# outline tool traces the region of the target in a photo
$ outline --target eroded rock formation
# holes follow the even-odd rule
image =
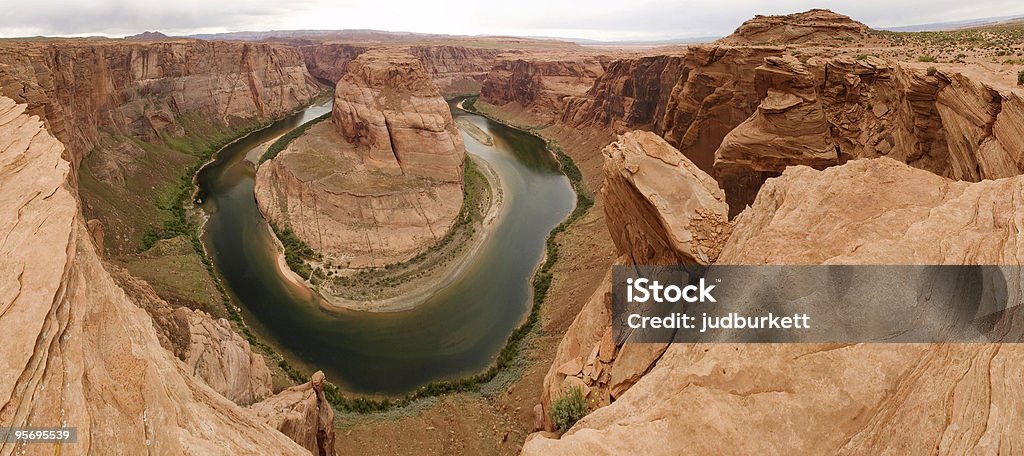
[[[623,135],[605,149],[605,180],[601,190],[607,225],[619,253],[628,255],[633,264],[694,264],[707,265],[713,262],[721,250],[723,241],[728,235],[727,205],[724,194],[713,179],[661,138],[650,132],[634,131]]]
[[[295,48],[261,43],[197,41],[180,39],[171,41],[95,41],[83,40],[41,41],[13,41],[0,45],[0,58],[5,64],[0,70],[0,86],[4,95],[29,106],[29,113],[43,117],[49,130],[66,146],[75,168],[90,150],[101,144],[103,132],[118,132],[135,138],[147,140],[159,139],[162,135],[181,136],[186,132],[178,121],[181,116],[198,113],[207,122],[219,122],[223,125],[238,125],[246,121],[270,119],[291,111],[314,97],[320,90],[306,71],[301,54]],[[115,168],[129,166],[133,161],[116,155],[105,161],[110,169],[96,172],[112,182],[123,181],[124,175]]]
[[[539,434],[528,440],[522,454],[619,454],[641,448],[650,455],[721,451],[723,441],[736,453],[835,454],[889,453],[927,454],[1000,453],[1000,449],[1022,444],[1020,434],[1013,431],[1024,419],[1024,409],[1014,392],[1024,352],[1013,345],[916,345],[805,345],[673,344],[664,348],[625,344],[614,351],[597,346],[597,353],[615,353],[610,380],[630,347],[649,352],[630,366],[634,384],[624,391],[613,390],[611,405],[597,409],[557,440]],[[1022,260],[1021,209],[1014,203],[1024,191],[1024,176],[974,183],[950,180],[887,158],[853,161],[821,171],[806,167],[792,167],[765,184],[752,207],[740,214],[716,264],[1019,264]],[[576,345],[589,346],[608,330],[598,323],[609,311],[592,303],[607,299],[607,283],[595,293],[559,346],[560,355]],[[558,375],[554,365],[548,377]],[[946,413],[928,413],[937,408]]]
[[[256,192],[261,212],[276,226],[290,229],[334,264],[350,268],[381,266],[407,260],[442,239],[453,224],[462,204],[462,179],[465,150],[447,104],[424,71],[418,59],[398,50],[383,49],[368,51],[349,64],[345,76],[338,82],[331,120],[314,126],[274,159],[263,164],[257,175]]]
[[[756,113],[727,136],[715,154],[715,168],[736,212],[751,202],[764,179],[778,174],[788,166],[802,164],[821,168],[853,159],[886,156],[952,179],[973,181],[1019,175],[1024,168],[1024,144],[1014,132],[1024,125],[1024,103],[1019,90],[987,81],[979,75],[952,69],[928,69],[921,65],[891,62],[871,57],[859,60],[849,57],[814,59],[805,64],[788,57],[767,59],[757,70],[757,88],[763,97]]]
[[[86,175],[78,187],[87,217],[99,219],[106,228],[105,248],[111,256],[136,252],[146,231],[159,231],[166,216],[154,203],[180,185],[180,177],[211,146],[239,129],[253,127],[289,113],[322,92],[303,64],[302,56],[295,48],[261,43],[215,42],[181,39],[154,41],[96,40],[83,39],[55,40],[50,39],[0,42],[0,93],[29,106],[29,113],[41,116],[50,132],[65,145],[76,186],[80,172]]]
[[[318,370],[307,383],[289,388],[272,397],[249,407],[260,419],[301,445],[316,456],[333,456],[335,452],[334,439],[335,439],[334,412],[324,395],[325,375]]]
[[[270,396],[272,387],[271,375],[263,356],[252,352],[249,343],[233,329],[226,319],[215,319],[206,312],[182,307],[174,308],[158,296],[149,284],[123,270],[107,265],[108,269],[118,284],[134,302],[147,311],[152,319],[162,346],[187,364],[193,375],[203,380],[216,391],[239,405],[248,405]]]
[[[673,88],[688,70],[681,55],[658,55],[635,58],[618,59],[610,63],[604,73],[599,76],[584,96],[569,97],[559,120],[564,123],[576,127],[592,126],[602,128],[610,128],[619,133],[638,128],[658,131]]]
[[[722,43],[736,45],[776,44],[843,44],[866,38],[869,30],[867,26],[844,15],[838,14],[826,9],[812,9],[808,11],[786,15],[757,16],[743,23],[733,34],[720,40]]]
[[[573,58],[566,57],[542,56],[506,60],[497,64],[489,72],[480,91],[480,100],[499,106],[513,103],[544,119],[556,120],[560,118],[566,102],[569,98],[583,96],[593,84],[595,79],[604,72],[600,57],[589,55],[578,55]]]
[[[78,428],[78,443],[61,447],[62,454],[306,454],[305,450],[258,420],[193,376],[190,368],[162,347],[150,317],[122,290],[104,268],[87,231],[71,178],[71,164],[62,157],[65,148],[47,132],[41,119],[26,114],[26,106],[0,96],[0,185],[4,190],[0,203],[3,214],[11,214],[0,223],[3,242],[0,269],[7,279],[0,283],[0,330],[4,335],[4,355],[0,361],[0,421],[10,426],[73,426]],[[0,452],[6,454],[24,450],[31,454],[53,454],[53,447],[45,445],[16,446],[11,443],[0,443]]]
[[[304,62],[310,74],[318,79],[334,84],[343,77],[350,62],[369,49],[367,46],[344,43],[317,43],[305,45],[300,47]]]
[[[424,69],[444,96],[454,95],[479,93],[482,85],[495,60],[506,51],[495,48],[446,45],[437,45],[433,46],[411,46],[405,50],[419,59]]]
[[[601,191],[605,202],[605,219],[620,256],[616,263],[645,265],[672,264],[709,265],[717,259],[731,228],[725,196],[714,180],[661,138],[651,132],[633,131],[621,136],[605,149],[605,183]],[[579,387],[589,401],[602,407],[619,397],[643,376],[667,348],[668,344],[624,344],[631,336],[627,334],[622,340],[613,340],[611,324],[611,277],[610,273],[583,307],[559,345],[552,365],[545,378],[542,400],[546,429],[554,430],[548,414],[552,402],[571,386]]]
[[[443,95],[447,96],[478,93],[483,82],[495,59],[507,51],[496,48],[452,45],[382,46],[375,47],[391,47],[405,52],[419,59],[423,68]],[[300,49],[310,73],[315,77],[333,84],[344,76],[349,63],[363,53],[375,46],[368,44],[358,44],[326,42],[302,45]]]
[[[775,48],[703,46],[691,48],[686,58],[688,70],[672,90],[660,129],[665,139],[706,172],[711,172],[714,154],[724,137],[734,128],[753,114],[760,100],[755,87],[755,68],[762,64],[766,57],[780,55],[783,51]]]
[[[424,71],[420,62],[409,54],[390,50],[372,50],[348,65],[348,70],[337,86],[331,119],[347,143],[355,146],[362,165],[375,172],[421,177],[443,181],[460,181],[462,161],[464,154],[460,136],[454,126],[448,106]]]

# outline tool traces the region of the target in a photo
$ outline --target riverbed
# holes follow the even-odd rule
[[[511,333],[522,321],[532,305],[531,276],[543,257],[546,235],[572,211],[576,197],[566,177],[560,173],[557,162],[539,138],[450,106],[459,123],[470,122],[493,139],[489,146],[475,140],[482,135],[460,129],[468,152],[490,165],[501,181],[504,199],[497,225],[450,285],[425,298],[423,303],[408,311],[388,313],[328,312],[321,308],[321,298],[303,284],[291,280],[278,268],[278,253],[272,233],[256,207],[253,191],[255,169],[251,158],[276,137],[330,110],[330,102],[316,105],[249,136],[220,151],[214,161],[197,174],[198,195],[208,218],[201,238],[229,292],[251,328],[290,361],[308,371],[323,370],[330,379],[350,391],[371,394],[401,394],[434,380],[457,378],[486,370]]]

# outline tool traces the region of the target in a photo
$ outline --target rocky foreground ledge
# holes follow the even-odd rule
[[[0,96],[0,186],[5,190],[0,198],[0,212],[11,215],[0,222],[1,254],[0,273],[11,280],[0,281],[0,328],[6,348],[0,362],[0,421],[6,426],[76,426],[78,443],[63,446],[61,454],[221,454],[226,455],[253,454],[309,455],[309,451],[215,391],[193,373],[193,369],[162,346],[154,322],[143,308],[149,304],[138,302],[116,283],[99,257],[82,216],[62,144],[47,132],[39,118],[24,114],[26,107]],[[53,454],[53,448],[44,444],[18,448],[10,443],[0,443],[0,454],[26,450],[33,454]]]
[[[1024,407],[1016,389],[1024,372],[1024,348],[1014,344],[631,344],[611,339],[610,277],[593,294],[564,337],[545,380],[542,413],[570,386],[579,387],[597,408],[558,439],[538,433],[525,443],[524,455],[623,454],[642,449],[645,454],[716,453],[726,443],[734,453],[803,454],[997,454],[1024,445],[1024,436],[1015,430],[1024,425]],[[662,139],[650,132],[631,132],[606,149],[606,216],[609,229],[620,235],[616,242],[620,265],[687,262],[727,264],[1024,264],[1024,211],[1017,202],[1024,196],[1024,176],[976,182],[955,181],[889,158],[861,159],[821,171],[804,166],[790,167],[762,187],[753,205],[732,221],[727,221],[727,209],[713,180]]]

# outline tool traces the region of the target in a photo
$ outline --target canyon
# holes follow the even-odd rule
[[[558,116],[507,98],[481,95],[483,108],[557,140],[578,160],[593,161],[593,147],[579,145],[577,129],[611,129],[623,134],[603,151],[603,180],[599,200],[619,264],[1020,264],[1014,196],[1020,184],[1019,147],[1013,137],[1020,91],[1003,72],[986,73],[968,65],[902,62],[862,25],[851,24],[846,17],[818,10],[786,17],[756,18],[716,44],[692,46],[680,55],[648,56],[614,61],[586,94],[567,97]],[[538,432],[527,440],[522,454],[621,454],[639,449],[650,454],[721,451],[721,441],[739,453],[780,452],[793,454],[882,452],[999,453],[1017,437],[1006,433],[1021,410],[1007,383],[1021,354],[1012,346],[790,346],[630,344],[628,339],[612,340],[609,275],[586,301],[558,347],[547,374],[536,416],[546,431],[556,430],[550,416],[552,403],[571,387],[580,388],[592,412],[561,436]],[[978,398],[947,403],[947,420],[928,419],[926,398],[955,396]],[[879,47],[878,55],[865,55],[862,46],[834,49],[837,37]],[[861,373],[843,370],[852,365],[871,366]]]
[[[169,214],[151,202],[167,196],[178,184],[178,174],[206,157],[213,146],[231,137],[231,133],[253,127],[287,113],[308,102],[322,91],[306,70],[300,53],[293,48],[262,43],[210,42],[191,40],[144,41],[43,40],[0,44],[0,60],[6,63],[0,71],[0,93],[28,106],[28,113],[40,116],[51,133],[66,145],[67,158],[72,164],[72,177],[84,195],[86,218],[100,220],[106,229],[105,249],[113,255],[135,252],[147,231],[160,231]]]
[[[1022,405],[1016,390],[1024,354],[1012,345],[837,345],[641,344],[611,335],[610,267],[615,264],[1020,264],[1020,201],[1024,166],[1024,90],[1014,83],[1020,64],[996,62],[997,32],[934,44],[916,35],[881,33],[838,13],[813,10],[786,16],[757,16],[717,43],[635,49],[590,47],[544,40],[450,37],[263,36],[252,41],[205,41],[147,34],[131,40],[67,39],[13,40],[0,42],[0,167],[3,250],[0,321],[9,348],[0,359],[0,422],[22,425],[63,422],[79,427],[79,444],[64,451],[176,454],[343,454],[388,449],[401,453],[591,454],[721,452],[725,441],[736,453],[843,454],[1000,454],[1021,447]],[[258,166],[254,193],[262,216],[323,256],[307,261],[327,275],[406,262],[438,243],[458,220],[469,161],[445,97],[480,94],[472,109],[537,135],[576,164],[581,198],[594,204],[548,241],[556,253],[535,330],[519,356],[521,367],[475,391],[445,395],[406,414],[365,419],[331,408],[323,372],[299,380],[250,332],[195,236],[203,217],[191,210],[192,175],[222,144],[331,94],[333,111]],[[557,429],[549,412],[570,386],[581,388],[588,414],[568,429]],[[23,450],[0,442],[0,454]]]
[[[267,362],[227,319],[167,301],[150,284],[119,266],[135,252],[142,232],[166,224],[169,202],[158,197],[190,178],[186,173],[226,138],[283,115],[309,102],[323,90],[308,74],[297,51],[285,47],[248,43],[208,43],[191,40],[131,42],[41,41],[3,43],[2,88],[2,111],[5,213],[16,214],[5,227],[5,276],[18,279],[4,284],[6,309],[0,322],[16,353],[6,360],[4,422],[17,425],[71,423],[78,428],[78,444],[64,452],[104,452],[172,454],[308,454],[297,442],[301,431],[290,428],[277,432],[240,406],[274,398],[275,385]],[[184,249],[164,248],[147,259],[185,258],[196,263],[196,271],[174,270],[185,282],[211,280],[186,239]],[[273,425],[281,414],[318,414],[303,407],[291,412],[280,407],[261,415]],[[43,449],[5,444],[4,452]],[[218,296],[212,295],[218,313],[225,313]]]

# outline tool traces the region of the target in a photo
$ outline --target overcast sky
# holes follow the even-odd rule
[[[605,40],[649,40],[727,35],[742,22],[756,14],[783,14],[819,7],[830,8],[876,28],[1024,14],[1024,2],[1017,0],[849,0],[842,1],[752,0],[492,0],[484,2],[436,0],[409,1],[405,0],[164,0],[152,1],[109,0],[0,0],[0,37],[44,35],[51,36],[105,35],[117,37],[153,29],[174,35],[235,31],[310,29],[367,29],[472,35],[477,34],[569,37]]]

